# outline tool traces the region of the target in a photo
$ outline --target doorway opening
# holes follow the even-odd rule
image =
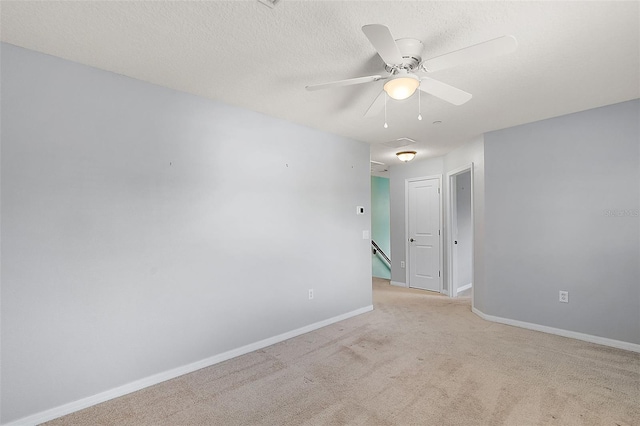
[[[473,237],[474,233],[473,212],[473,163],[447,173],[449,193],[448,202],[449,211],[448,220],[448,267],[448,281],[449,297],[455,297],[469,294],[472,298],[473,286],[473,262],[474,244]]]
[[[390,280],[391,276],[390,229],[390,206],[389,179],[385,177],[375,176],[371,176],[371,224],[372,276],[375,277]]]

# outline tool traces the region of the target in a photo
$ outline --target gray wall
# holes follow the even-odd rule
[[[636,100],[485,134],[486,190],[485,207],[486,227],[485,231],[486,305],[479,309],[486,314],[640,344],[640,219],[637,214],[640,204],[640,166],[639,161],[640,135],[640,101]],[[569,290],[569,304],[558,303],[558,290]]]
[[[357,204],[370,211],[369,146],[254,113],[11,46],[2,43],[1,95],[2,287],[1,292],[2,422],[11,421],[273,336],[371,305],[371,260],[369,240],[362,240],[362,231],[370,229],[370,214],[356,216]],[[315,300],[308,301],[308,288],[315,289]]]
[[[466,172],[456,176],[456,220],[455,239],[457,242],[457,288],[467,285],[472,283],[472,245],[473,241],[472,230],[472,224],[471,181],[471,172]]]

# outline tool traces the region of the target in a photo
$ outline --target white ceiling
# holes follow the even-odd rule
[[[164,86],[232,104],[372,144],[372,159],[390,165],[400,163],[393,154],[400,149],[382,143],[410,137],[420,158],[443,155],[476,135],[494,130],[640,97],[640,2],[565,2],[327,1],[300,1],[282,0],[272,9],[255,0],[239,1],[118,2],[114,1],[2,1],[0,5],[2,41]],[[360,29],[369,23],[387,24],[395,38],[419,38],[425,45],[424,59],[504,35],[513,34],[520,44],[515,53],[433,73],[429,76],[473,94],[473,99],[460,107],[422,94],[422,121],[417,120],[417,94],[404,101],[388,101],[388,129],[383,128],[384,114],[369,119],[362,116],[381,89],[383,81],[309,93],[305,85],[383,73],[383,63]]]

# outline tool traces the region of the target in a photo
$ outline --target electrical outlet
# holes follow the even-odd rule
[[[313,289],[309,289],[308,292],[308,296],[309,300],[313,299],[314,297],[314,291]]]
[[[569,301],[569,295],[568,291],[559,291],[559,302],[566,303],[570,302]]]
[[[405,268],[405,261],[401,261],[400,264],[401,268]]]

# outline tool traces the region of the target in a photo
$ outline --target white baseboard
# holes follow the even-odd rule
[[[561,336],[571,338],[597,344],[640,353],[640,344],[631,343],[592,335],[561,329],[505,318],[488,315],[479,310],[474,307],[472,310],[475,314],[488,321],[504,324]]]
[[[373,304],[365,307],[293,330],[288,332],[210,357],[200,361],[150,376],[110,390],[60,406],[38,413],[2,425],[4,426],[33,426],[89,407],[139,390],[195,371],[263,348],[315,330],[346,319],[368,312],[373,310]]]
[[[460,293],[466,290],[471,288],[472,287],[472,283],[468,283],[470,284],[467,284],[458,288],[457,289],[457,293]]]
[[[391,285],[406,288],[408,288],[407,284],[405,283],[394,281],[390,281],[390,283]]]

